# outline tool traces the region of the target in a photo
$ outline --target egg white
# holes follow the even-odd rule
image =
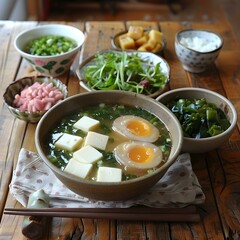
[[[151,143],[146,142],[132,141],[128,141],[130,142],[125,142],[119,145],[114,149],[114,153],[115,157],[118,162],[126,167],[128,167],[138,169],[146,169],[153,168],[157,166],[161,163],[163,157],[162,154],[161,150],[155,145]]]
[[[126,116],[122,116],[115,119],[112,126],[113,130],[132,140],[148,142],[154,142],[159,138],[160,134],[158,129],[152,124],[148,121],[143,118],[137,116],[129,115],[124,115]]]

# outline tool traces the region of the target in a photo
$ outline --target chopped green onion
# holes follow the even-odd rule
[[[50,35],[46,35],[28,42],[24,49],[25,52],[35,55],[46,56],[57,55],[70,51],[76,47],[77,47],[77,43],[73,40],[69,38],[61,36]]]

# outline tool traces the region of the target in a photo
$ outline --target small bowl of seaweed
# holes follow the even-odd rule
[[[178,119],[182,127],[184,138],[182,150],[183,152],[198,153],[205,153],[220,147],[224,142],[228,141],[235,128],[237,121],[237,113],[233,104],[225,97],[218,93],[207,89],[187,87],[185,88],[180,88],[169,91],[159,96],[156,100],[167,106],[175,115]]]

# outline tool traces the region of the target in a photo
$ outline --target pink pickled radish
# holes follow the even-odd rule
[[[13,104],[17,107],[22,111],[29,112],[43,112],[48,110],[49,109],[60,100],[63,99],[63,93],[56,87],[51,83],[43,83],[35,82],[34,84],[30,86],[26,86],[21,92],[21,93],[15,95],[15,98]]]

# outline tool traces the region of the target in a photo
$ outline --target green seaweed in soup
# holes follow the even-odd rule
[[[91,180],[96,180],[96,175],[99,167],[113,167],[122,169],[122,180],[127,180],[141,176],[152,172],[168,159],[172,146],[170,133],[162,121],[157,118],[156,116],[141,108],[122,105],[99,104],[99,105],[90,106],[85,109],[80,109],[79,112],[73,113],[63,118],[50,133],[47,140],[46,149],[50,160],[54,165],[63,170],[66,166],[73,155],[73,152],[57,148],[54,143],[61,137],[63,133],[66,133],[84,138],[86,137],[87,133],[72,126],[85,115],[100,122],[99,126],[93,131],[105,135],[109,136],[106,150],[97,150],[102,153],[103,157],[94,163],[90,173],[87,175],[86,179]],[[113,130],[113,121],[122,116],[130,116],[143,118],[149,122],[155,127],[157,128],[160,133],[157,139],[152,143],[161,153],[162,161],[158,166],[146,169],[138,168],[133,168],[124,164],[116,159],[116,156],[113,151],[121,144],[125,142],[131,142],[132,140],[125,136]],[[141,159],[140,161],[139,165],[141,165]]]

